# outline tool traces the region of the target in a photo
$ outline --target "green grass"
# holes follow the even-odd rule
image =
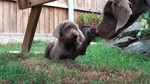
[[[83,70],[73,68],[69,68],[60,64],[50,61],[52,60],[42,58],[42,54],[26,53],[18,54],[20,55],[14,54],[9,54],[8,51],[18,51],[21,49],[21,45],[16,43],[13,43],[5,45],[0,44],[0,84],[63,84],[61,83],[68,84],[106,84],[104,83],[111,84],[149,84],[150,82],[150,58],[143,56],[135,54],[130,54],[118,49],[106,46],[104,43],[100,42],[98,44],[89,46],[86,55],[82,56],[79,56],[76,60],[76,61],[84,66]],[[31,50],[32,51],[44,52],[46,45],[46,44],[40,41],[34,41]]]

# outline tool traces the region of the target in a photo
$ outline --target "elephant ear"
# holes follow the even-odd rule
[[[116,32],[121,28],[127,23],[129,19],[132,14],[132,9],[130,8],[131,4],[128,0],[118,0],[120,1],[113,2],[112,5],[112,10],[114,15],[117,20],[117,23],[115,32]]]

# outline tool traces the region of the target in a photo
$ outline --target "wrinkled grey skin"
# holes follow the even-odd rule
[[[86,52],[86,50],[90,43],[92,39],[94,39],[96,36],[96,29],[92,28],[88,33],[87,37],[84,37],[84,36],[80,30],[79,31],[78,25],[71,21],[66,20],[68,21],[65,21],[59,24],[54,31],[53,36],[57,38],[58,40],[59,41],[49,43],[46,48],[44,55],[45,58],[48,58],[54,61],[55,61],[69,65],[74,66],[78,66],[76,67],[81,66],[75,62],[74,61],[76,57],[80,55],[84,55]]]
[[[146,3],[145,0],[108,0],[108,1],[105,6],[103,10],[103,18],[101,23],[99,25],[98,23],[97,29],[99,34],[98,37],[106,39],[111,39],[117,35],[123,30],[131,25],[137,20],[139,16],[147,10],[149,9],[149,8]]]

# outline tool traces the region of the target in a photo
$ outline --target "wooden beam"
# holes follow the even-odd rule
[[[55,0],[18,0],[19,8],[22,9],[28,8],[31,7],[38,5],[41,5],[48,2],[57,1]]]
[[[103,12],[101,11],[96,9],[92,9],[83,7],[80,7],[74,6],[74,10],[76,11],[80,11],[89,12],[101,14]],[[43,5],[46,6],[59,8],[68,9],[68,5],[57,3],[52,3],[54,2],[51,3],[47,3]],[[15,0],[14,0],[12,1],[17,1]]]
[[[75,0],[68,0],[68,16],[69,20],[74,21],[74,6],[73,1]]]
[[[44,4],[44,6],[53,7],[59,8],[68,9],[68,5],[64,4],[57,3],[51,2],[52,3],[48,3]]]
[[[75,6],[74,9],[74,10],[86,12],[96,13],[101,14],[103,12],[99,10],[86,8],[80,7]]]
[[[42,8],[42,5],[37,6],[33,7],[32,7],[29,19],[26,31],[23,43],[22,48],[22,52],[26,52],[30,51],[30,50],[32,43],[35,33],[35,32],[39,18]]]

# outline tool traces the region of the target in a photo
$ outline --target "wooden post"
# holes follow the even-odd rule
[[[68,0],[68,16],[69,20],[74,21],[74,6],[73,1],[75,0]]]
[[[26,52],[30,51],[30,50],[32,43],[35,33],[35,32],[39,18],[42,8],[42,5],[38,5],[40,6],[36,6],[32,7],[30,15],[28,22],[28,23],[25,35],[22,47],[22,52]]]

